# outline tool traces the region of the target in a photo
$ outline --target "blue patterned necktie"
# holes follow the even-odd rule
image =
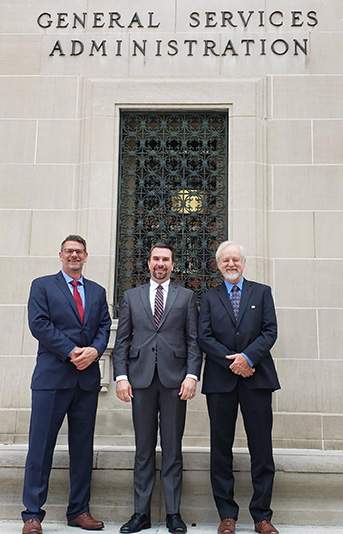
[[[240,292],[239,288],[235,285],[234,285],[231,291],[231,303],[233,308],[234,316],[237,323],[239,313],[240,301]]]
[[[156,328],[158,328],[163,312],[164,306],[163,293],[163,289],[161,284],[159,284],[156,290],[155,300],[154,305],[154,316],[155,324]]]

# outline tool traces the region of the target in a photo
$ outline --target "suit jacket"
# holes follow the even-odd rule
[[[206,361],[204,371],[202,393],[229,392],[233,390],[240,379],[246,388],[279,390],[280,386],[270,350],[277,338],[277,325],[274,304],[270,287],[259,283],[249,281],[245,279],[243,284],[238,321],[235,321],[231,301],[224,283],[206,293],[202,297],[199,320],[199,346],[206,354]],[[250,378],[243,378],[235,375],[229,368],[233,360],[227,360],[224,356],[242,352],[246,354],[254,364],[255,372]]]
[[[170,283],[165,307],[159,327],[156,329],[149,299],[149,284],[145,284],[125,292],[123,303],[120,313],[116,341],[114,349],[114,376],[127,375],[133,388],[147,388],[151,383],[154,375],[156,363],[159,377],[163,385],[168,388],[178,388],[187,374],[193,374],[199,377],[202,357],[197,342],[197,331],[198,311],[193,292],[180,286]]]
[[[90,391],[100,391],[100,377],[99,366],[96,361],[83,371],[78,371],[70,361],[69,354],[77,346],[81,347],[92,346],[96,348],[101,356],[106,348],[108,341],[111,324],[106,298],[105,289],[96,283],[84,278],[85,297],[86,301],[85,306],[84,323],[81,322],[73,295],[69,289],[61,272],[38,278],[32,282],[28,305],[28,316],[29,326],[33,336],[38,340],[38,350],[36,363],[31,384],[31,389],[65,389],[75,387],[78,383],[82,389]]]

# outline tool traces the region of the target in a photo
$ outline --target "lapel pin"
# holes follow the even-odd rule
[[[251,309],[255,309],[257,307],[255,305],[251,305]]]

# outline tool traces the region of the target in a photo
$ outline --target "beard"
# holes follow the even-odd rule
[[[168,273],[167,269],[159,269],[155,268],[154,270],[153,268],[153,275],[156,280],[164,280],[166,277]]]
[[[223,275],[226,281],[231,282],[231,283],[235,281],[241,277],[242,273],[243,272],[238,269],[229,269],[231,270],[226,270]]]

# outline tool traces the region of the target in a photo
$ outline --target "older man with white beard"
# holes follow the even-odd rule
[[[272,447],[272,392],[280,388],[277,375],[270,351],[277,338],[277,326],[274,305],[270,287],[262,284],[246,280],[243,275],[246,262],[243,246],[226,240],[218,248],[216,255],[217,263],[225,282],[204,294],[202,298],[199,319],[199,346],[206,354],[202,393],[206,394],[211,429],[211,481],[214,498],[221,520],[217,534],[234,534],[239,508],[234,499],[234,481],[232,465],[233,457],[232,453],[237,415],[239,405],[242,412],[251,460],[251,468],[253,491],[249,509],[255,524],[255,531],[264,534],[278,534],[277,530],[271,523],[272,511],[270,507],[274,475],[274,465]]]

